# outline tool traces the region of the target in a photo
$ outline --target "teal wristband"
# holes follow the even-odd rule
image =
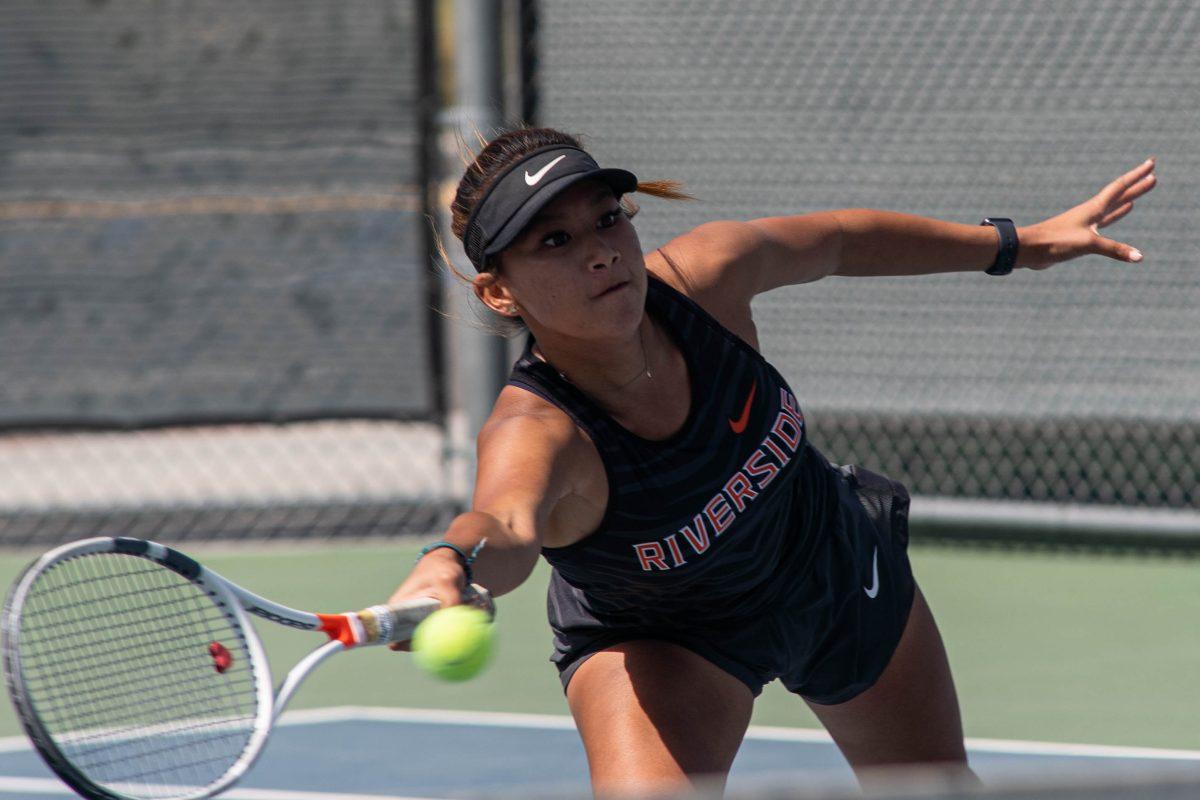
[[[458,546],[444,540],[439,540],[424,547],[418,555],[415,563],[431,551],[441,548],[447,548],[453,550],[459,557],[463,566],[467,585],[473,583],[472,565],[476,557],[488,539],[484,538],[473,548],[469,555]]]

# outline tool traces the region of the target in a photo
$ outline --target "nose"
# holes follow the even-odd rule
[[[620,257],[619,251],[614,247],[600,234],[596,233],[592,238],[593,245],[589,253],[590,271],[595,272],[610,268],[618,262]]]

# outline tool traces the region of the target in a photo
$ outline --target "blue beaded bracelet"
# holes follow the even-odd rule
[[[484,546],[488,539],[482,538],[471,551],[469,555],[458,546],[444,540],[439,540],[432,543],[423,548],[418,555],[415,563],[431,551],[441,548],[447,548],[453,550],[462,561],[467,585],[473,582],[472,565],[479,552]]]

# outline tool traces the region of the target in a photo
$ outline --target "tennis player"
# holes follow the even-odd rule
[[[1003,275],[1015,268],[1042,269],[1089,253],[1137,263],[1138,250],[1099,235],[1155,185],[1152,159],[1115,180],[1093,198],[1051,219],[1018,230],[1007,218],[976,226],[863,208],[701,225],[647,254],[640,250],[629,193],[683,198],[675,182],[641,182],[625,169],[600,168],[575,137],[543,128],[511,131],[490,142],[465,172],[452,204],[453,227],[476,271],[472,288],[488,309],[528,328],[526,345],[478,438],[478,474],[472,504],[421,557],[392,600],[429,595],[455,605],[469,579],[502,596],[522,584],[542,554],[553,568],[547,601],[556,665],[587,754],[594,791],[601,794],[683,788],[700,776],[724,780],[748,725],[754,699],[776,677],[810,706],[856,771],[886,765],[935,764],[967,770],[960,713],[943,643],[906,558],[909,495],[902,484],[856,465],[836,467],[812,446],[797,394],[761,354],[750,302],[757,294],[830,276],[893,276],[972,271]]]

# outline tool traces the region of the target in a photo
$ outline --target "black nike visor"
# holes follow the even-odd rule
[[[511,244],[532,220],[554,197],[581,180],[596,179],[608,185],[617,197],[637,189],[637,178],[632,172],[615,168],[600,168],[596,161],[585,151],[569,146],[555,145],[535,150],[508,168],[495,180],[475,207],[468,221],[464,237],[464,249],[478,272],[485,268],[487,257],[498,253]]]

